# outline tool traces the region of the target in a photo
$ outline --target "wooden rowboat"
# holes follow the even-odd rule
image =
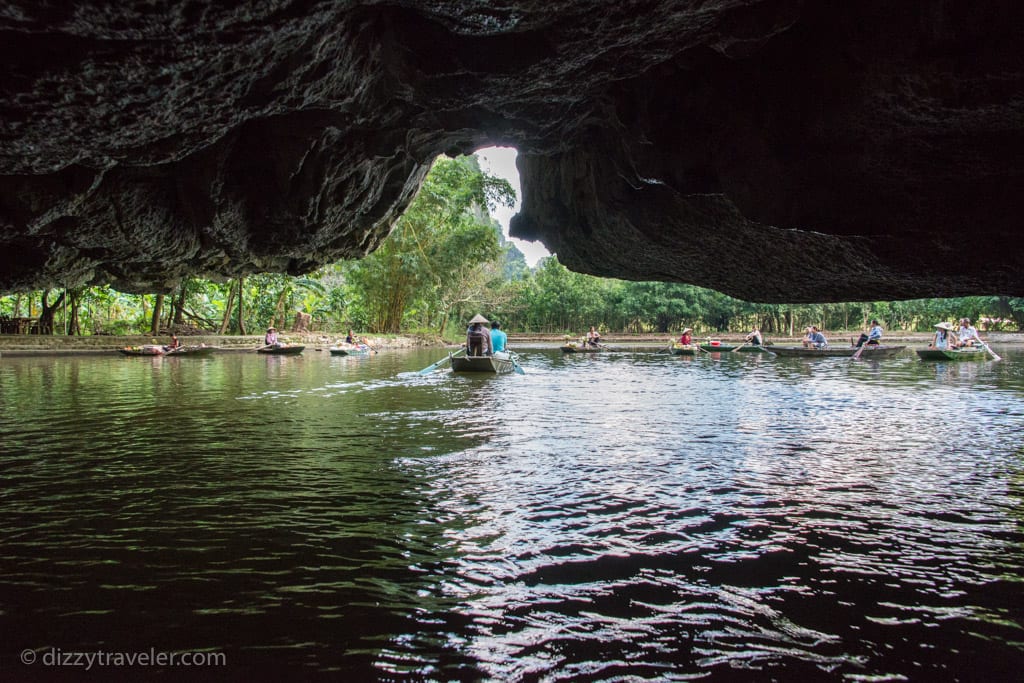
[[[770,352],[778,356],[815,357],[851,357],[858,351],[858,347],[828,347],[823,349],[811,348],[800,346],[772,346]],[[906,345],[867,345],[861,354],[859,358],[885,358],[894,356],[906,348]]]
[[[364,345],[346,345],[342,346],[332,347],[329,350],[331,355],[343,356],[354,355],[368,355],[370,351],[369,347]]]
[[[183,346],[173,349],[168,350],[164,355],[171,357],[185,356],[192,357],[203,357],[210,356],[218,350],[215,346],[193,345],[191,346]]]
[[[684,356],[693,356],[700,352],[699,346],[695,344],[684,345],[677,342],[672,345],[670,349],[671,355]]]
[[[561,350],[565,353],[591,353],[600,352],[605,350],[603,347],[578,344],[574,342],[569,343],[561,346]]]
[[[967,361],[988,360],[988,353],[983,347],[967,347],[958,349],[940,349],[928,348],[915,350],[921,360],[932,361]]]
[[[284,345],[278,344],[276,345],[262,347],[257,349],[257,352],[262,354],[281,355],[296,355],[302,353],[305,347],[302,345]]]
[[[512,359],[509,355],[502,353],[497,355],[487,356],[450,356],[451,372],[504,374],[512,372],[515,366]]]
[[[737,347],[737,345],[717,342],[713,342],[700,343],[699,346],[704,352],[733,352]],[[769,352],[765,347],[748,344],[739,346],[739,352],[756,353],[764,353]]]
[[[163,346],[159,345],[144,345],[140,346],[132,346],[119,349],[119,352],[125,355],[132,356],[161,356],[166,354]]]

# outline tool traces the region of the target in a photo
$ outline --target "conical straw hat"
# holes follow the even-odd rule
[[[481,315],[478,314],[472,318],[469,322],[471,324],[476,323],[480,323],[489,324],[489,321]]]

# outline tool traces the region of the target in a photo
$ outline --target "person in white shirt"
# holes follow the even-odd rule
[[[959,347],[971,346],[982,343],[978,335],[976,328],[972,326],[969,318],[961,318],[957,335]]]

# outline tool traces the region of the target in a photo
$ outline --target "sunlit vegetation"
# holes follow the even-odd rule
[[[457,336],[463,322],[478,311],[514,333],[577,334],[593,325],[606,332],[673,333],[688,325],[700,333],[744,331],[756,326],[771,335],[799,335],[804,326],[814,324],[826,330],[863,329],[871,318],[878,318],[889,330],[928,331],[935,322],[967,316],[980,323],[979,329],[1024,329],[1024,298],[987,296],[899,301],[801,305],[747,303],[708,289],[677,283],[623,281],[593,277],[569,271],[552,255],[530,270],[521,252],[503,238],[501,227],[489,214],[498,205],[512,206],[514,192],[508,182],[482,172],[475,156],[438,159],[414,201],[379,249],[364,259],[336,263],[299,277],[263,273],[222,282],[189,277],[169,294],[128,294],[105,287],[37,291],[0,296],[0,317],[32,319],[35,332],[58,334],[156,334],[171,330],[226,334],[255,334],[272,325],[287,330],[298,311],[312,314],[313,331],[339,334],[350,328],[372,333],[427,333]]]

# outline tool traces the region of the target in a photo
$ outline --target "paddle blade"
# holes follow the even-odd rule
[[[428,374],[433,371],[446,362],[450,362],[451,356],[448,356],[438,361],[431,365],[419,371],[418,374],[423,375]]]

